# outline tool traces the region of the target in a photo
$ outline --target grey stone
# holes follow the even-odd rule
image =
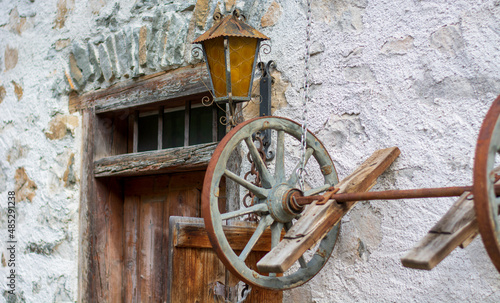
[[[144,71],[141,65],[140,55],[141,43],[141,27],[137,27],[132,30],[132,45],[131,52],[132,62],[131,60],[132,66],[132,77],[137,77],[144,74]]]
[[[324,52],[325,50],[325,45],[321,42],[313,42],[310,49],[310,56],[313,56]]]
[[[131,27],[126,27],[123,31],[125,42],[126,51],[125,56],[128,62],[128,72],[131,77],[135,76],[134,75],[134,71],[135,65],[134,57],[133,28]]]
[[[116,49],[117,63],[120,67],[122,75],[123,76],[128,78],[130,75],[130,48],[128,48],[127,38],[124,29],[115,34],[115,43]]]
[[[414,42],[414,38],[410,36],[406,36],[406,37],[399,39],[391,39],[385,42],[381,49],[381,53],[388,55],[403,55],[407,53],[410,49],[414,47],[413,40]]]
[[[99,82],[102,78],[102,73],[99,62],[99,56],[98,51],[95,45],[91,42],[87,43],[87,47],[89,55],[89,62],[91,65],[93,69],[93,79],[91,80],[99,80]]]
[[[116,44],[115,40],[114,35],[111,35],[106,38],[106,40],[105,44],[108,51],[109,58],[110,64],[111,62],[111,67],[114,72],[114,74],[116,78],[120,78],[122,74],[122,71],[120,63],[118,61],[116,51]]]
[[[444,53],[455,54],[464,47],[465,43],[464,43],[461,31],[458,25],[453,24],[451,25],[447,25],[441,28],[435,32],[431,34],[430,41],[430,45]]]
[[[157,9],[153,18],[152,26],[147,38],[147,66],[154,70],[158,67],[158,52],[160,43],[159,42],[161,35],[161,30],[164,18],[161,9]]]
[[[118,13],[120,9],[120,4],[119,2],[115,2],[113,7],[108,9],[107,11],[101,12],[101,17],[96,19],[96,25],[108,28],[113,32],[119,29],[119,25],[117,19]]]
[[[72,297],[72,293],[71,289],[70,284],[67,280],[67,279],[68,278],[63,275],[58,278],[57,283],[57,288],[54,295],[54,302],[69,302],[73,300]]]
[[[114,73],[112,68],[108,51],[105,44],[103,43],[98,46],[98,48],[100,67],[105,80],[107,81],[111,81],[114,77]]]
[[[142,12],[147,9],[150,9],[157,6],[158,4],[158,0],[138,0],[131,10],[132,13],[138,13]]]
[[[171,18],[168,31],[168,37],[166,38],[165,51],[162,56],[160,65],[162,69],[169,69],[177,67],[181,65],[184,61],[184,53],[186,45],[186,40],[189,24],[189,22],[178,13],[174,13]]]
[[[473,82],[474,80],[459,76],[454,76],[446,77],[437,81],[433,77],[431,72],[425,72],[422,79],[415,80],[412,86],[417,94],[419,99],[424,101],[429,104],[433,103],[437,99],[460,100],[475,99],[475,87],[477,84]],[[477,79],[484,83],[484,79]]]
[[[162,68],[162,61],[164,56],[167,51],[167,43],[169,39],[169,35],[168,32],[171,21],[172,15],[172,13],[166,13],[164,16],[163,21],[159,42],[158,53],[159,63]]]
[[[236,3],[235,7],[240,10],[242,14],[248,17],[253,17],[252,10],[254,7],[256,1],[254,0],[251,1],[236,1]],[[257,7],[263,11],[265,10],[265,6],[263,5],[257,5],[260,7]],[[264,14],[258,14],[259,18]]]
[[[52,98],[57,99],[58,99],[63,95],[65,95],[69,93],[70,89],[70,87],[66,77],[64,74],[61,74],[57,77],[55,77],[50,88],[52,92]]]
[[[27,252],[43,255],[49,256],[50,255],[54,252],[56,248],[60,243],[61,242],[56,242],[48,243],[44,241],[41,241],[37,243],[31,242],[27,244]]]
[[[69,71],[71,76],[74,81],[74,84],[79,88],[85,85],[85,81],[82,73],[78,66],[75,58],[73,53],[70,53],[69,58]]]
[[[153,22],[154,18],[154,16],[148,15],[144,15],[142,18],[143,21],[148,22]]]
[[[78,42],[74,41],[72,44],[72,51],[75,57],[77,64],[77,65],[80,69],[82,73],[84,81],[90,80],[88,79],[95,74],[92,67],[89,61],[89,56],[87,51],[88,50],[83,47]]]
[[[375,76],[373,72],[369,67],[365,65],[360,66],[346,67],[343,72],[344,74],[345,79],[350,82],[363,83],[372,83],[376,80]]]

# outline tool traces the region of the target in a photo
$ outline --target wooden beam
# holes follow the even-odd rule
[[[165,72],[158,73],[120,82],[108,88],[90,92],[80,95],[72,93],[69,99],[69,105],[70,113],[92,107],[95,107],[96,114],[117,110],[122,110],[144,105],[156,103],[160,101],[182,98],[188,96],[207,92],[208,90],[205,84],[209,82],[205,64],[192,65]]]
[[[455,203],[450,209],[417,245],[408,252],[401,259],[403,266],[416,269],[431,270],[452,252],[457,246],[462,245],[467,246],[478,233],[478,227],[475,215],[473,199],[469,198],[470,192],[465,192]]]
[[[217,143],[209,143],[197,145],[177,148],[167,149],[129,154],[125,154],[107,157],[94,161],[94,177],[127,176],[136,176],[149,174],[168,173],[184,171],[188,171],[204,169],[207,165],[216,147]]]
[[[266,272],[284,272],[292,266],[303,254],[307,250],[325,236],[357,202],[348,202],[340,204],[333,200],[329,200],[326,204],[322,205],[311,204],[302,216],[286,234],[283,240],[276,247],[257,263],[258,270]],[[339,193],[343,193],[367,191],[376,183],[376,179],[384,172],[397,157],[401,153],[397,147],[393,147],[376,151],[360,166],[349,176],[345,179],[338,183],[335,187],[339,189]]]
[[[95,256],[93,240],[95,233],[92,214],[95,208],[95,204],[93,168],[94,145],[91,143],[94,142],[95,116],[92,109],[87,109],[82,112],[82,140],[85,144],[82,144],[82,152],[80,184],[79,230],[78,260],[79,264],[78,269],[78,302],[90,302],[96,300],[95,296],[97,287],[95,281],[95,276],[94,274],[96,266],[94,256]]]
[[[173,244],[176,247],[203,248],[212,248],[204,224],[203,219],[200,218],[192,222],[176,222],[173,224],[174,232]],[[242,222],[239,226],[233,225],[224,225],[223,229],[226,237],[233,250],[243,250],[245,246],[254,232],[257,224],[248,222]],[[268,252],[271,248],[271,232],[269,227],[263,234],[252,250],[255,251],[263,251]],[[235,221],[234,224],[240,223]]]

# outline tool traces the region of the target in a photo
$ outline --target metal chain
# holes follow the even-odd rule
[[[250,152],[247,153],[247,158],[251,165],[251,169],[244,175],[244,179],[255,185],[260,187],[262,186],[260,176],[255,164],[255,161],[252,160]],[[258,135],[253,138],[253,142],[257,141],[259,142],[259,146],[257,149],[261,158],[264,162],[264,163],[267,168],[266,159],[266,154],[264,150],[264,144],[261,137]],[[246,208],[254,205],[254,198],[255,194],[249,191],[243,198],[243,204]],[[254,212],[248,215],[246,220],[255,222],[258,221],[258,217]],[[254,181],[250,181],[248,178],[251,176],[255,176]],[[247,199],[250,199],[250,203],[247,202]]]
[[[305,182],[304,178],[305,162],[305,157],[307,145],[306,141],[308,129],[307,128],[307,103],[309,98],[309,63],[310,55],[311,33],[312,14],[311,11],[311,1],[307,0],[307,11],[306,16],[307,20],[306,31],[306,51],[305,58],[304,81],[304,96],[302,105],[303,109],[302,115],[301,140],[301,146],[300,167],[298,172],[299,180],[299,186],[302,191],[304,191],[304,186]]]

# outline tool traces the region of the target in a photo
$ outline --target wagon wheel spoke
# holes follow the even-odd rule
[[[225,220],[238,217],[249,214],[259,212],[264,212],[268,211],[268,207],[266,204],[260,203],[262,204],[257,204],[250,207],[222,214],[221,215],[221,220]]]
[[[269,171],[266,167],[264,162],[260,155],[258,150],[252,140],[251,136],[244,139],[247,146],[252,157],[252,159],[260,175],[261,181],[262,184],[264,188],[270,188],[275,184],[274,179],[269,172]]]
[[[224,169],[224,175],[247,189],[259,198],[262,199],[266,198],[268,195],[269,190],[259,187],[244,179],[230,171],[226,169],[225,171]]]
[[[285,177],[284,157],[285,159],[284,152],[284,131],[278,131],[277,134],[277,144],[276,153],[275,160],[276,158],[275,169],[275,178],[279,183],[283,182],[286,176]]]
[[[277,246],[281,239],[281,232],[283,228],[283,223],[278,222],[274,222],[272,226],[271,227],[271,249],[272,249]]]
[[[294,169],[292,174],[288,180],[287,183],[292,186],[294,186],[297,184],[298,180],[298,175],[297,173],[301,166],[299,162]],[[314,151],[312,148],[307,148],[306,151],[305,156],[304,167],[306,166],[309,159],[312,155]]]
[[[271,226],[271,249],[272,249],[277,246],[281,239],[281,234],[284,224],[279,222],[274,222]],[[274,277],[276,276],[276,273],[270,273],[269,276]]]
[[[272,224],[274,220],[273,219],[270,215],[266,215],[265,217],[261,218],[257,227],[252,236],[249,240],[242,252],[240,254],[238,258],[243,261],[247,258],[252,249],[255,245],[267,227],[268,227]]]

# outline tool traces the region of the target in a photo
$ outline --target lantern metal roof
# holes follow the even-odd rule
[[[219,37],[243,37],[254,38],[262,40],[269,40],[269,38],[246,23],[240,19],[242,19],[237,12],[226,16],[222,19],[219,18],[210,29],[198,37],[193,43],[200,43],[207,40],[212,39]]]

